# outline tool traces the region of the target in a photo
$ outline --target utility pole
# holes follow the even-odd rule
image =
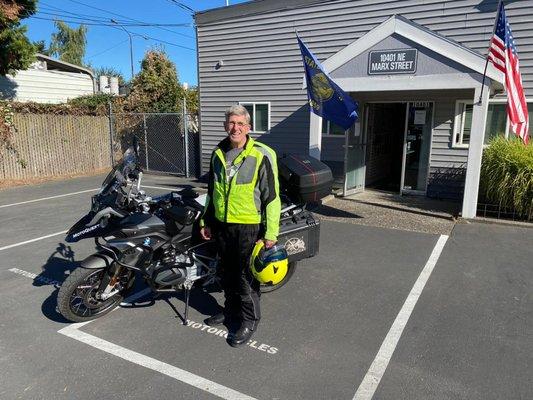
[[[131,79],[133,79],[134,75],[133,55],[132,36],[133,35],[115,20],[114,19],[110,19],[110,21],[118,26],[122,29],[127,33],[129,37],[130,51],[130,55],[131,75]]]
[[[185,171],[185,175],[188,179],[189,175],[189,159],[188,136],[188,123],[186,103],[187,95],[188,85],[185,81],[183,84],[183,113],[182,120],[183,118],[184,135],[184,139]]]

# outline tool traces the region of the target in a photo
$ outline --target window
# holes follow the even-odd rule
[[[506,109],[507,105],[505,98],[489,101],[485,131],[484,144],[488,144],[491,139],[497,136],[509,137],[509,126],[507,122],[507,113]],[[454,147],[467,147],[469,143],[471,129],[473,110],[473,102],[469,100],[461,100],[456,102],[456,111],[454,127],[454,136],[453,143]],[[530,120],[533,114],[533,103],[528,103],[528,108]],[[529,130],[531,135],[532,129],[531,124]]]
[[[487,114],[487,119],[485,133],[484,144],[488,144],[491,139],[497,136],[507,136],[507,116],[506,103],[499,102],[497,103],[489,103]]]
[[[463,147],[468,146],[470,137],[471,126],[473,110],[473,101],[457,101],[456,106],[455,120],[454,127],[454,138],[453,142],[454,146]]]
[[[345,133],[345,130],[341,127],[324,119],[322,119],[322,134],[325,135],[329,135],[333,136],[344,137]]]
[[[238,103],[245,107],[248,111],[250,115],[251,121],[251,131],[253,132],[262,133],[268,131],[270,128],[270,103],[248,102],[242,102]]]

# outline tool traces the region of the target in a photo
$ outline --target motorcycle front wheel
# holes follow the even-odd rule
[[[294,273],[296,266],[297,262],[290,262],[288,265],[288,270],[286,275],[279,283],[275,284],[262,284],[260,285],[260,289],[261,293],[266,293],[271,292],[280,288],[286,284]]]
[[[82,322],[92,320],[100,317],[112,311],[123,299],[123,293],[120,292],[105,300],[97,299],[96,294],[105,273],[105,269],[90,269],[79,267],[72,272],[62,285],[58,293],[58,308],[60,313],[67,319],[74,322]]]

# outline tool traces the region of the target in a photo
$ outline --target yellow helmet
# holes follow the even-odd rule
[[[261,284],[270,284],[275,285],[282,281],[288,271],[288,255],[284,247],[280,245],[275,245],[269,249],[264,248],[264,241],[261,240],[255,245],[251,255],[250,266],[253,275]]]

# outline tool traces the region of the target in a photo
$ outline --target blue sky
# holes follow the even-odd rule
[[[51,35],[55,30],[53,19],[68,21],[70,26],[77,27],[82,22],[100,24],[114,19],[119,23],[133,23],[139,22],[165,24],[188,24],[188,26],[167,26],[162,28],[141,26],[124,26],[128,31],[134,34],[133,38],[134,70],[138,73],[143,55],[151,47],[162,45],[172,61],[176,64],[180,80],[193,85],[197,85],[196,48],[195,32],[192,15],[176,3],[180,3],[197,11],[226,6],[226,0],[91,0],[38,0],[38,13],[31,17],[22,21],[28,28],[28,36],[32,41],[45,40],[48,47]],[[88,29],[85,61],[95,67],[111,66],[122,72],[125,78],[129,79],[131,74],[129,44],[128,34],[118,27],[87,25]],[[245,2],[245,0],[229,0],[230,5]],[[146,39],[138,35],[143,35]]]

